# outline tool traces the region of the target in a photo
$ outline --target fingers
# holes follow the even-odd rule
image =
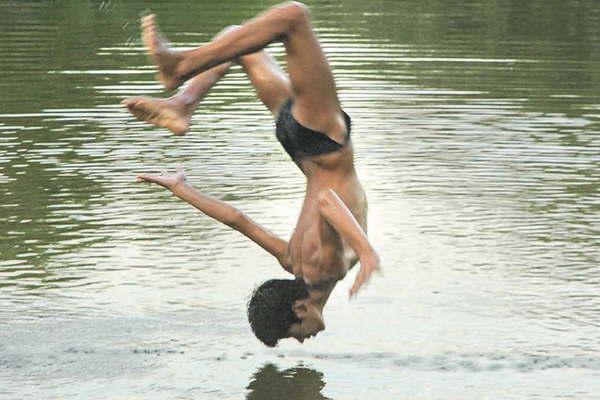
[[[353,285],[349,291],[349,298],[353,298],[357,293],[359,289],[362,284],[357,280],[356,279]]]
[[[137,177],[137,182],[144,182],[155,183],[159,184],[160,177],[158,176],[146,174],[142,174],[138,176]]]
[[[368,282],[373,272],[381,273],[381,269],[378,263],[372,266],[368,265],[363,265],[359,271],[351,288],[349,292],[349,297],[351,298],[355,296],[362,286]]]
[[[137,182],[145,182],[154,183],[164,187],[170,189],[179,182],[185,181],[185,175],[183,171],[182,167],[177,167],[178,174],[170,174],[165,170],[162,171],[160,175],[142,174],[136,177]],[[180,176],[177,175],[180,174]]]
[[[361,268],[358,273],[354,282],[354,283],[349,292],[349,295],[351,298],[356,295],[359,290],[363,285],[369,278],[370,272],[367,272],[365,268]]]

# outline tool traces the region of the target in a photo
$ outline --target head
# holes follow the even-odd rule
[[[321,309],[312,302],[306,284],[301,280],[273,279],[264,283],[255,289],[248,304],[247,314],[250,325],[256,337],[269,347],[274,347],[281,338],[293,337],[302,342],[308,337],[315,335],[324,328]]]

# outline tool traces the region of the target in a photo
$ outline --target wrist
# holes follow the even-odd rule
[[[188,185],[187,184],[185,181],[178,181],[176,182],[168,187],[168,188],[173,194],[177,195],[185,190]]]
[[[360,249],[357,255],[358,255],[359,259],[362,259],[370,257],[377,254],[376,253],[373,247],[368,243],[365,246]]]

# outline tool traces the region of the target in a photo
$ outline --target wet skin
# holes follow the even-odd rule
[[[294,99],[292,114],[299,123],[314,130],[322,132],[340,143],[347,142],[339,151],[304,158],[295,162],[306,178],[306,193],[296,228],[289,241],[281,239],[232,206],[199,192],[186,183],[183,169],[172,175],[140,175],[138,180],[159,184],[207,215],[241,232],[275,257],[284,269],[308,284],[309,297],[295,302],[292,309],[301,322],[291,326],[288,335],[302,341],[325,328],[322,314],[323,308],[337,283],[360,260],[361,267],[350,291],[351,297],[368,281],[372,273],[380,268],[379,257],[367,239],[367,200],[354,168],[352,142],[346,140],[347,132],[330,68],[311,27],[306,8],[298,3],[288,3],[273,8],[242,26],[226,30],[209,43],[194,50],[178,52],[170,48],[156,26],[154,16],[145,17],[142,21],[143,40],[159,71],[159,79],[168,88],[174,88],[193,76],[190,85],[169,100],[181,107],[178,112],[165,106],[167,120],[174,115],[184,116],[171,118],[172,125],[181,126],[184,117],[185,129],[176,130],[163,122],[157,124],[156,113],[160,116],[160,101],[144,101],[154,107],[149,114],[155,118],[141,118],[157,125],[165,126],[177,133],[184,132],[189,124],[189,108],[182,108],[191,104],[192,111],[208,91],[225,73],[232,61],[240,62],[256,89],[259,97],[275,117],[284,101],[290,97]],[[261,48],[275,40],[282,40],[286,48],[289,79]],[[134,100],[124,102],[138,118],[131,105]]]

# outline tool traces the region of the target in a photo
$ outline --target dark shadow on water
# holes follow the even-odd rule
[[[247,387],[249,391],[246,397],[247,400],[279,400],[283,399],[290,400],[326,400],[330,398],[324,396],[321,392],[325,385],[322,373],[312,369],[300,366],[280,371],[274,364],[266,364],[253,375]]]

